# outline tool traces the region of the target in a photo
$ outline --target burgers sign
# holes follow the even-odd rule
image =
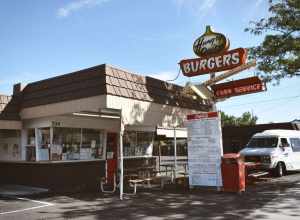
[[[211,30],[210,26],[206,26],[206,32],[195,41],[193,47],[194,53],[200,58],[188,59],[178,62],[184,75],[189,77],[227,70],[234,68],[243,64],[245,64],[247,55],[246,49],[240,48],[229,51],[228,50],[230,44],[228,39],[224,35],[220,33],[216,33]]]
[[[245,49],[241,48],[239,48],[223,53],[222,55],[218,55],[200,58],[190,59],[186,60],[182,60],[180,63],[181,69],[184,75],[189,77],[194,76],[205,74],[213,72],[217,72],[226,70],[234,68],[241,65],[245,63],[247,54]]]

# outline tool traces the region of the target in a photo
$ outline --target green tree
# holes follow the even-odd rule
[[[258,46],[249,49],[250,58],[255,58],[257,61],[257,74],[262,77],[266,81],[276,80],[278,84],[281,78],[300,76],[300,0],[269,0],[269,8],[270,16],[254,22],[250,22],[250,27],[244,30],[256,35],[260,35],[264,33],[266,34],[262,43]]]
[[[227,113],[221,112],[221,118],[222,126],[232,126],[249,125],[255,125],[258,119],[258,117],[257,116],[253,116],[250,112],[244,112],[241,117],[237,117],[230,115],[225,114]]]

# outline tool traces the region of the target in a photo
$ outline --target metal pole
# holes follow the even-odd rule
[[[34,129],[35,133],[35,157],[36,161],[39,161],[39,155],[40,139],[40,130],[37,128]]]
[[[123,161],[123,132],[124,130],[122,116],[122,111],[120,114],[120,143],[119,141],[120,145],[120,200],[123,200],[123,176],[124,172]]]
[[[158,144],[159,148],[159,173],[161,171],[160,166],[161,168],[161,148],[160,143]]]
[[[174,177],[176,181],[177,162],[177,147],[176,132],[176,127],[174,127]]]

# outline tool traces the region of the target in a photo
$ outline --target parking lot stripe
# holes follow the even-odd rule
[[[51,206],[54,206],[54,204],[47,202],[35,200],[33,200],[25,198],[17,198],[15,199],[26,201],[30,201],[30,202],[42,204],[42,205],[32,207],[28,208],[22,209],[11,211],[5,212],[1,212],[0,215],[10,214],[14,213],[23,212],[25,211],[37,209]]]

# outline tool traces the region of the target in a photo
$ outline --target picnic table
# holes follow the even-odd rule
[[[166,182],[170,181],[170,177],[164,176],[159,176],[158,177],[157,172],[154,166],[143,166],[141,167],[135,168],[125,169],[125,181],[127,181],[128,185],[133,188],[133,192],[131,193],[126,193],[128,194],[132,194],[132,195],[136,194],[137,190],[137,186],[145,187],[150,188],[154,186],[151,182],[154,181],[160,182],[159,183],[160,188],[163,188]]]
[[[188,164],[186,162],[182,162],[178,161],[177,164],[177,169],[175,169],[175,164],[173,163],[167,163],[159,165],[163,168],[163,169],[159,171],[165,173],[167,176],[169,172],[171,173],[172,181],[173,183],[177,173],[178,171],[178,174],[184,175],[185,178],[188,174],[187,169]],[[180,171],[182,170],[178,169],[179,166],[183,166],[184,168],[184,170]]]

